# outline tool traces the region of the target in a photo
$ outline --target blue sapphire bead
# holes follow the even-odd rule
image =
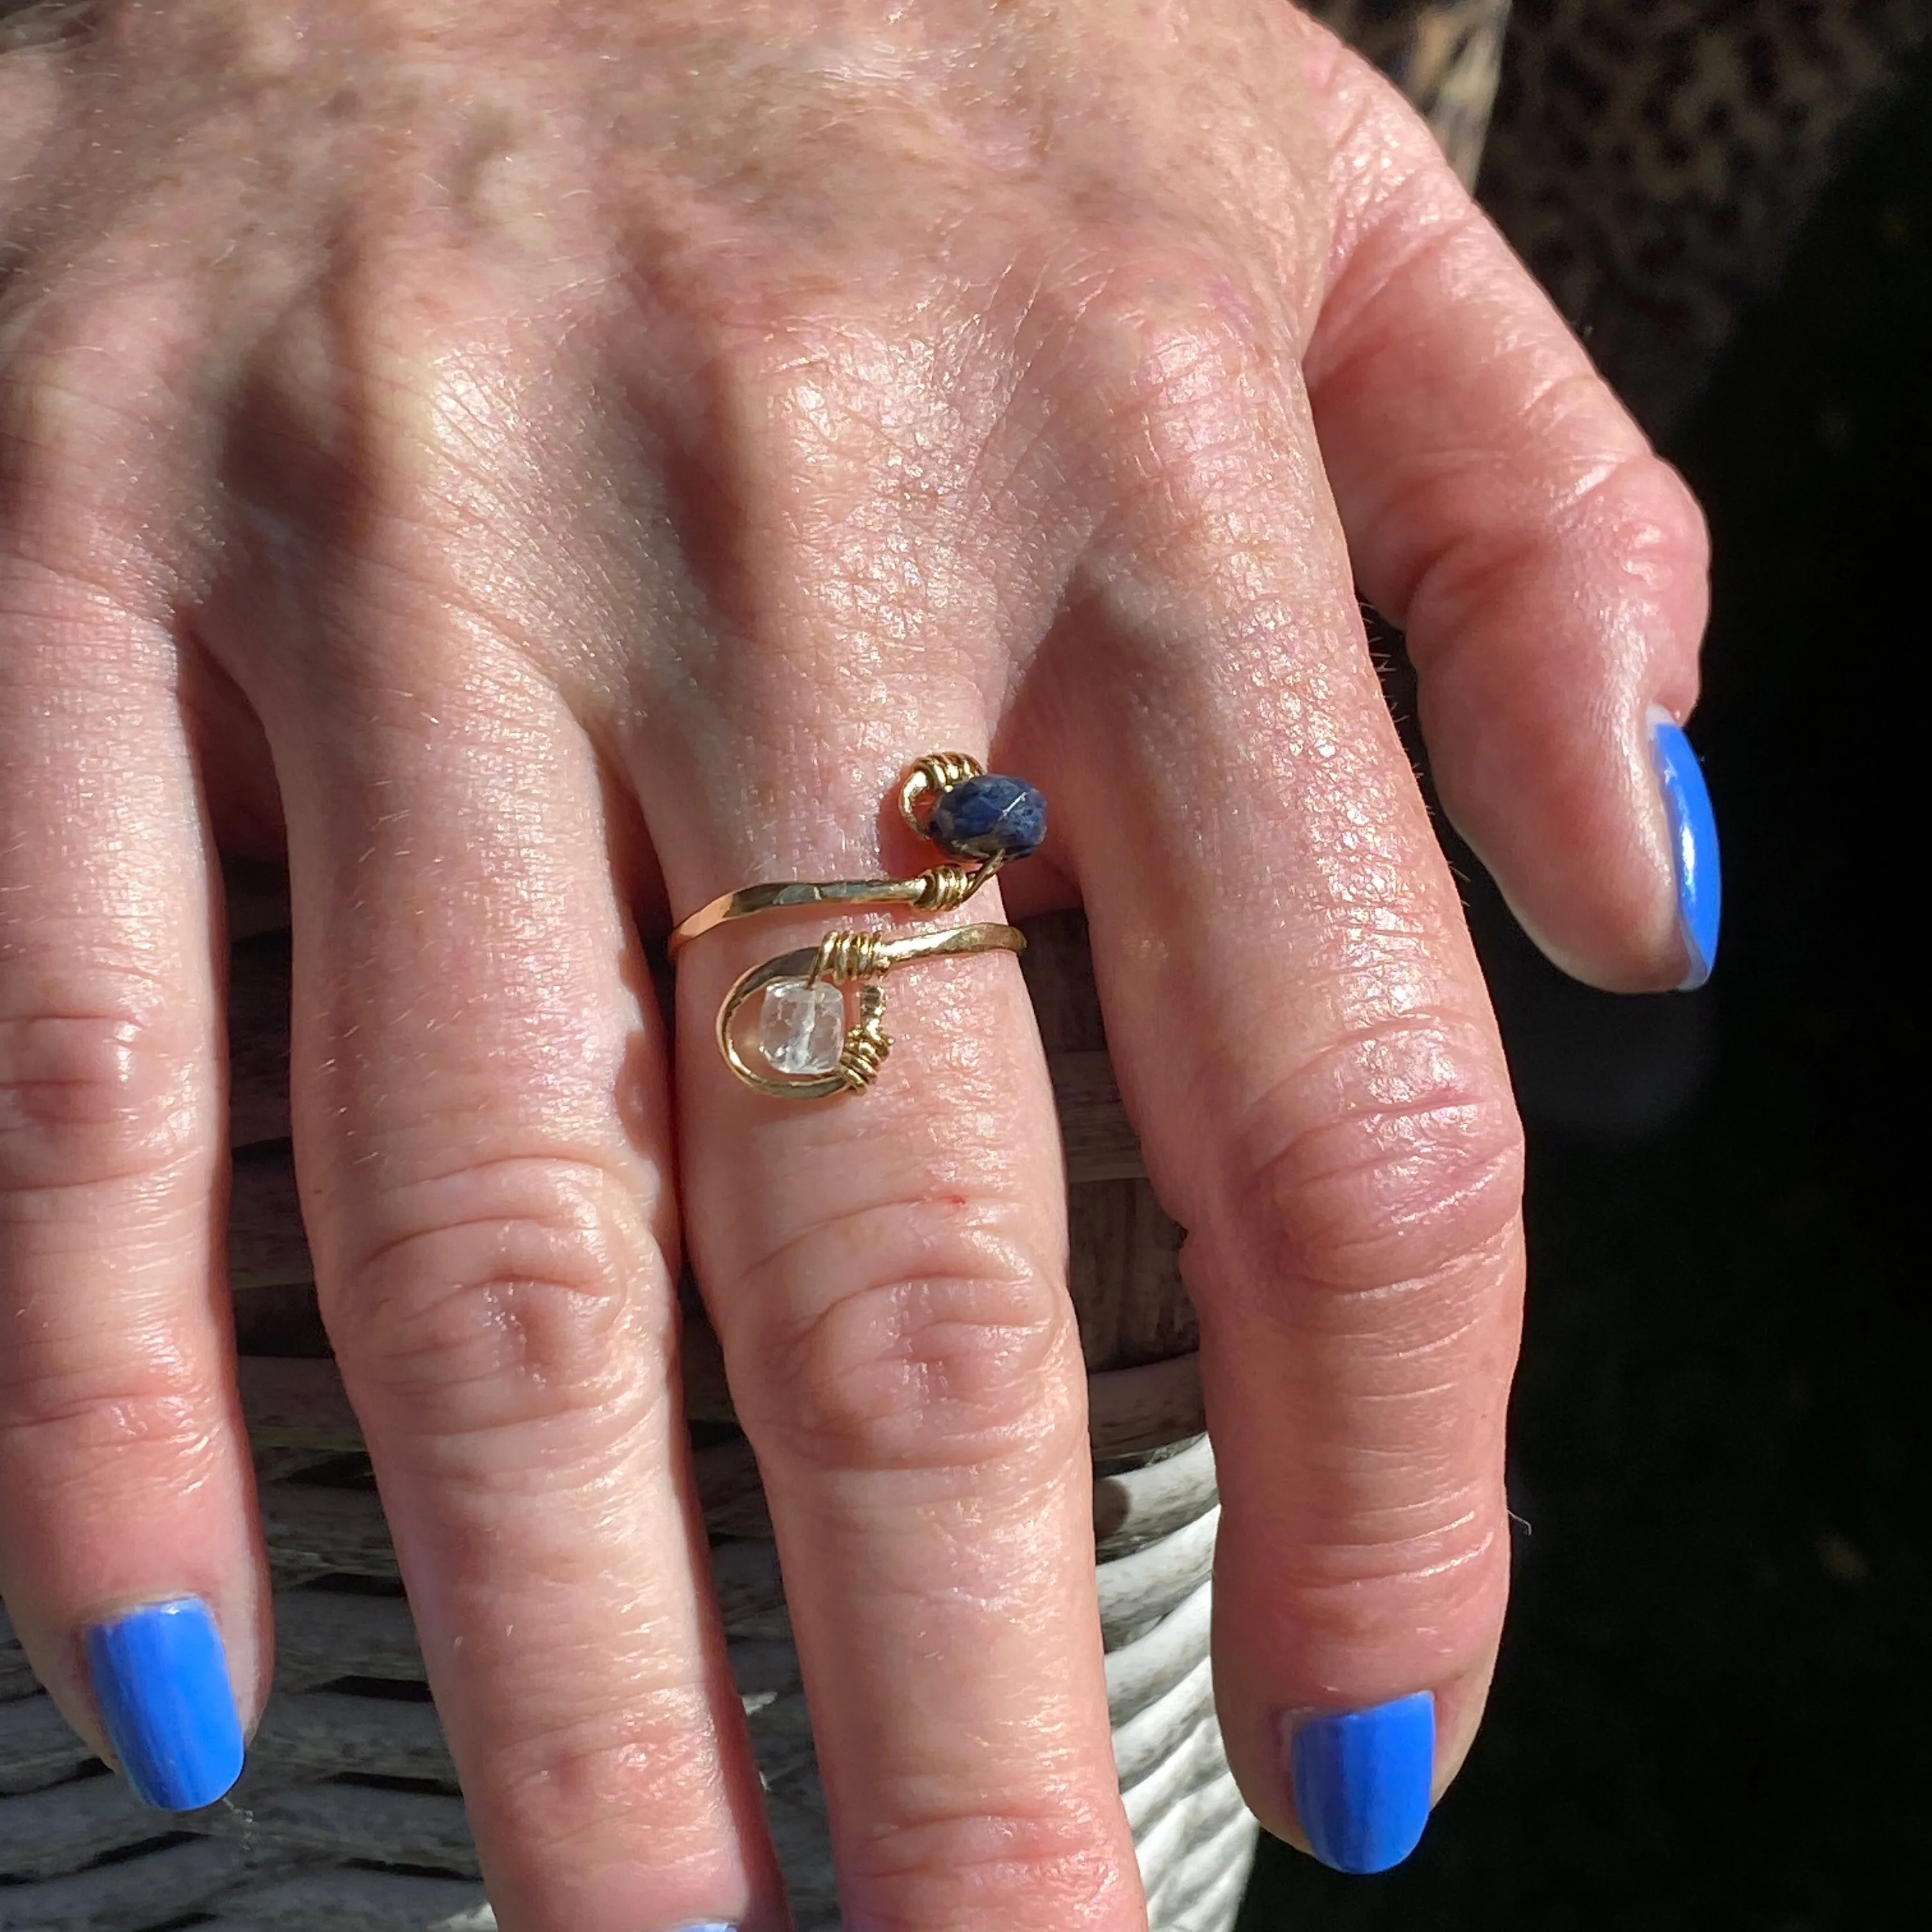
[[[943,793],[933,807],[927,826],[932,842],[952,856],[987,860],[1003,854],[1012,860],[1028,856],[1040,847],[1046,834],[1046,803],[1040,790],[1024,781],[1001,774],[986,774],[967,778]]]

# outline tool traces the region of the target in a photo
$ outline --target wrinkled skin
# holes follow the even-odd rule
[[[829,1787],[849,1923],[928,1932],[1127,1931],[1144,1920],[1112,1763],[1094,1601],[1083,1396],[1049,1088],[1016,967],[1004,956],[929,964],[895,982],[892,1059],[863,1100],[788,1106],[734,1085],[710,1048],[710,1015],[733,976],[824,925],[768,921],[707,936],[679,967],[676,1078],[644,961],[674,917],[748,880],[909,869],[916,856],[879,802],[912,756],[957,746],[1039,782],[1054,812],[1047,850],[1003,880],[1010,913],[1084,900],[1122,1086],[1186,1249],[1226,1504],[1216,1574],[1216,1672],[1231,1756],[1264,1822],[1298,1838],[1280,1747],[1293,1714],[1432,1690],[1446,1784],[1474,1730],[1504,1611],[1502,1425],[1519,1319],[1518,1139],[1502,1058],[1454,893],[1376,687],[1352,585],[1408,627],[1443,798],[1552,956],[1600,985],[1660,988],[1683,977],[1664,820],[1642,744],[1645,708],[1690,706],[1706,567],[1700,520],[1387,88],[1305,18],[1272,0],[683,0],[460,8],[422,0],[126,0],[15,21],[0,60],[0,1586],[37,1669],[74,1724],[101,1743],[77,1632],[110,1610],[192,1592],[215,1606],[249,1723],[271,1672],[269,1600],[219,1274],[224,1134],[217,852],[287,857],[295,918],[297,1157],[325,1314],[368,1438],[501,1922],[511,1932],[660,1932],[698,1919],[779,1927],[784,1908],[694,1529],[671,1360],[680,1244],[692,1256],[766,1480]]]

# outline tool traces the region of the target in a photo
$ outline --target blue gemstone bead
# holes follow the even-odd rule
[[[1046,802],[1038,789],[1022,780],[1000,774],[986,774],[964,779],[943,794],[934,806],[928,824],[928,836],[941,849],[954,856],[988,860],[1003,854],[1013,860],[1030,856],[1043,843],[1046,830]]]

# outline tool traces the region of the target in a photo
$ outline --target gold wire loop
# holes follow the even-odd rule
[[[821,941],[812,970],[807,976],[808,983],[815,983],[823,978],[839,986],[851,981],[878,977],[885,969],[880,959],[884,941],[876,932],[836,928],[827,933]]]
[[[898,801],[902,816],[916,836],[923,838],[928,836],[926,825],[917,812],[919,806],[934,802],[940,794],[968,778],[986,775],[984,765],[969,754],[954,751],[926,754],[913,764],[900,784]]]
[[[1002,852],[974,868],[952,862],[940,863],[916,876],[925,892],[914,904],[917,910],[938,913],[957,909],[986,884],[1005,866],[1008,855]]]
[[[884,1027],[885,992],[876,982],[901,964],[925,958],[1004,950],[1016,954],[1025,949],[1024,936],[1010,925],[980,923],[931,929],[896,938],[869,933],[833,932],[815,946],[798,949],[766,960],[742,975],[726,994],[716,1017],[716,1036],[721,1054],[740,1080],[763,1094],[784,1098],[825,1098],[862,1090],[874,1079],[891,1046]],[[748,1062],[739,1048],[735,1022],[748,1000],[775,982],[821,977],[837,986],[863,979],[859,996],[860,1018],[845,1034],[838,1066],[824,1074],[789,1075],[760,1070]],[[832,970],[820,968],[834,942],[866,942],[841,948]]]
[[[950,927],[893,938],[884,933],[838,928],[826,932],[815,947],[795,950],[762,962],[736,980],[719,1009],[715,1030],[720,1052],[736,1077],[762,1093],[787,1098],[818,1098],[863,1090],[875,1080],[892,1045],[884,1028],[885,992],[876,982],[900,963],[940,955],[1024,950],[1024,938],[1010,926],[986,923]],[[975,866],[944,860],[908,879],[770,882],[722,895],[681,921],[670,936],[669,950],[673,958],[693,939],[722,924],[767,912],[821,906],[887,906],[931,915],[955,911],[1000,873],[1010,856],[1002,852]],[[860,982],[858,1020],[845,1030],[836,1070],[818,1074],[796,1075],[761,1071],[745,1059],[734,1035],[737,1015],[752,996],[788,979],[840,987]],[[916,837],[928,840],[931,808],[946,790],[986,770],[977,759],[959,752],[926,754],[910,767],[897,788],[900,812]]]
[[[882,1025],[886,1001],[883,988],[868,985],[860,990],[860,1020],[846,1035],[838,1064],[838,1072],[846,1091],[862,1092],[874,1082],[891,1045]]]

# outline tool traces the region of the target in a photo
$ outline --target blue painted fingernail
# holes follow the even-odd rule
[[[1420,1841],[1429,1818],[1435,1754],[1435,1715],[1432,1694],[1424,1691],[1361,1711],[1311,1718],[1298,1725],[1290,1744],[1291,1769],[1297,1811],[1316,1856],[1325,1864],[1345,1873],[1364,1874],[1386,1870],[1404,1860]]]
[[[1651,714],[1655,765],[1670,825],[1680,932],[1690,961],[1690,970],[1678,990],[1690,990],[1708,979],[1717,955],[1721,910],[1721,878],[1718,831],[1710,797],[1696,756],[1682,728],[1667,714],[1654,708]]]
[[[191,1810],[215,1802],[234,1784],[243,1766],[244,1740],[220,1632],[207,1606],[198,1599],[187,1598],[145,1606],[87,1630],[86,1643],[96,1699],[112,1748],[140,1798],[151,1805],[171,1810]]]

